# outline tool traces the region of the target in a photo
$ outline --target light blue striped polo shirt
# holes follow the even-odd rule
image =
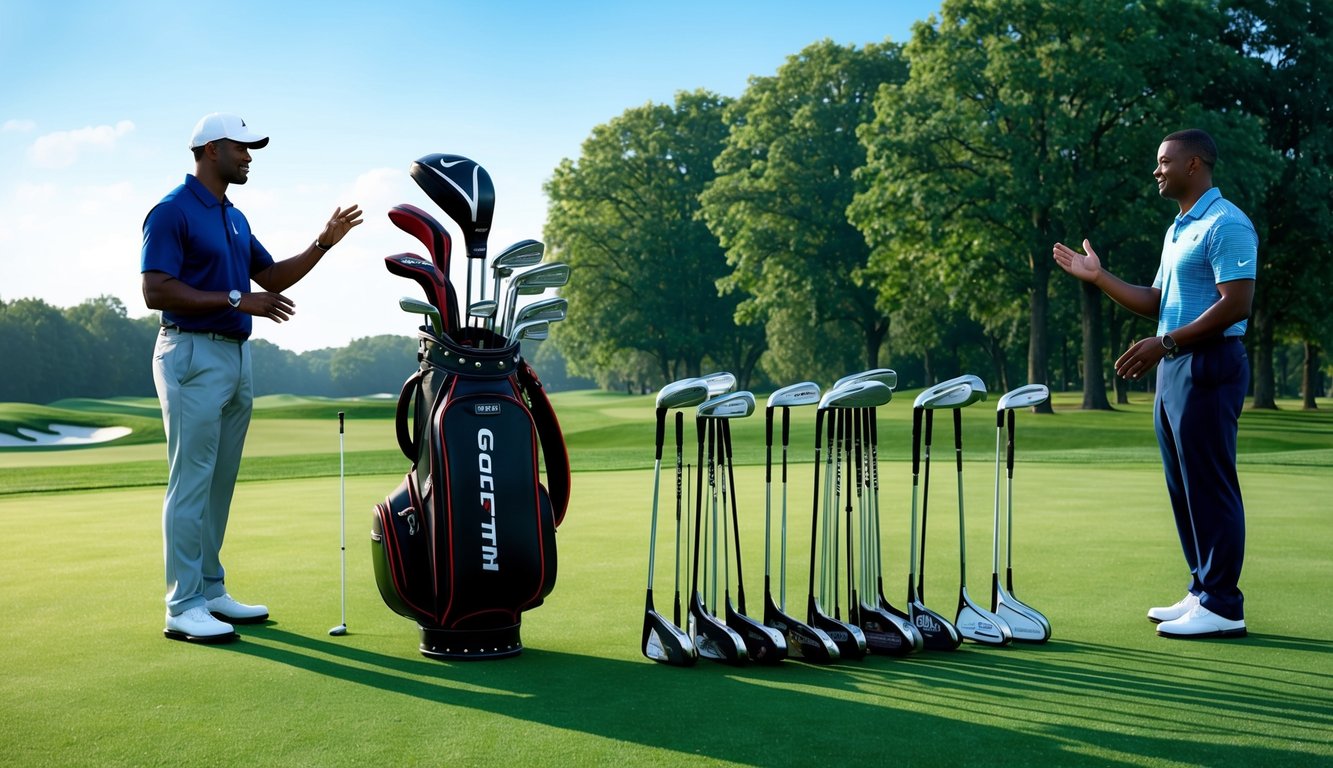
[[[1242,279],[1255,279],[1257,275],[1257,233],[1249,218],[1236,206],[1223,198],[1218,188],[1212,187],[1186,213],[1178,215],[1165,235],[1160,265],[1152,287],[1162,290],[1157,335],[1168,333],[1193,321],[1221,298],[1216,284]],[[1225,330],[1225,336],[1245,335],[1248,320],[1241,320]]]

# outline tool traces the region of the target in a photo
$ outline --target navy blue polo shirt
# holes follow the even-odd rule
[[[226,199],[221,202],[194,176],[187,174],[185,182],[168,194],[149,212],[144,221],[141,272],[157,271],[165,273],[199,290],[228,292],[232,289],[249,292],[252,276],[274,264],[274,259],[253,235],[245,216]],[[178,325],[182,330],[215,332],[248,338],[252,329],[252,316],[229,307],[205,314],[185,314],[162,311],[162,323]]]

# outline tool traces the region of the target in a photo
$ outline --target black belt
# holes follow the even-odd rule
[[[1214,348],[1230,343],[1243,343],[1244,336],[1231,335],[1211,338],[1188,346],[1178,346],[1164,356],[1170,360],[1181,356]]]
[[[184,329],[175,324],[163,324],[160,328],[164,331],[173,331],[181,333],[189,333],[207,336],[213,340],[218,341],[224,341],[238,344],[247,341],[248,337],[234,333],[218,332],[202,330],[198,330]]]

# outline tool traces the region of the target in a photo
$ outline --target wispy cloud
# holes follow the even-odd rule
[[[21,119],[9,119],[0,124],[0,133],[28,133],[36,130],[36,124],[33,120]]]
[[[88,150],[104,151],[114,148],[117,141],[135,130],[134,122],[123,120],[113,125],[94,126],[68,131],[55,132],[38,137],[28,149],[28,158],[33,165],[42,168],[53,169],[69,167],[78,161],[81,152]]]

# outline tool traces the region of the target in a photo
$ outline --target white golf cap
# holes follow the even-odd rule
[[[191,149],[200,147],[210,142],[225,138],[242,144],[250,148],[263,148],[269,141],[269,137],[252,131],[241,117],[234,114],[217,112],[209,114],[200,119],[193,131],[190,145]]]

